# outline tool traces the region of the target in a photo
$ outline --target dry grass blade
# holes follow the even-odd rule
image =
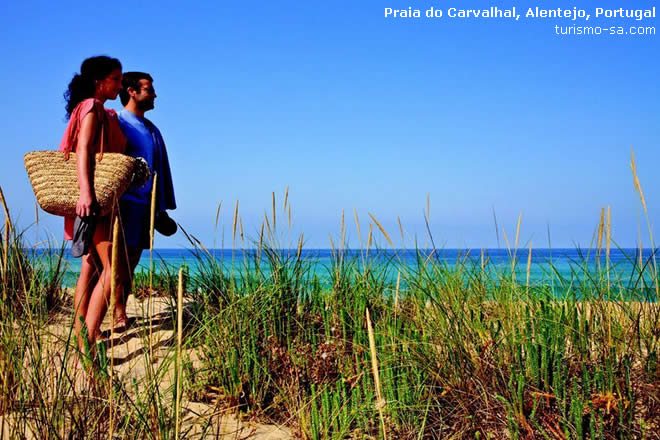
[[[342,211],[340,225],[340,236],[341,240],[340,244],[340,248],[342,251],[345,247],[346,237],[345,223],[344,210],[342,207]]]
[[[394,303],[395,313],[398,309],[399,294],[400,286],[400,282],[401,274],[399,270],[397,273],[397,278],[395,292]]]
[[[376,347],[374,333],[369,311],[367,307],[366,312],[366,317],[371,357],[372,372],[374,379],[375,391],[377,399],[376,408],[380,416],[383,438],[387,439],[384,416],[383,411],[386,405],[382,395],[380,377],[379,373]]]
[[[640,269],[643,267],[643,261],[642,257],[643,245],[641,229],[640,221],[641,223],[639,212],[637,212],[638,228],[638,244],[637,251],[638,249],[637,255],[638,265]]]
[[[263,221],[260,229],[259,240],[258,250],[261,250],[263,246],[264,225],[264,224]]]
[[[3,279],[5,282],[7,277],[8,271],[8,255],[9,245],[10,225],[10,221],[8,217],[5,217],[4,231],[3,242],[4,242],[3,247]],[[6,294],[6,289],[3,289],[5,292]]]
[[[259,242],[257,250],[257,257],[256,261],[257,265],[260,265],[261,259],[261,254],[263,247],[264,224],[263,222],[262,222],[260,230],[259,238]]]
[[[424,266],[427,266],[435,254],[437,250],[435,247],[429,254],[425,260],[424,262]]]
[[[272,192],[272,214],[273,226],[273,230],[276,230],[276,219],[275,198],[275,194],[276,193]]]
[[[154,231],[156,208],[156,200],[157,182],[158,174],[154,173],[152,185],[151,197],[150,214],[151,214],[150,219],[150,249],[153,249],[154,239]]]
[[[368,213],[368,214],[380,230],[392,248],[394,248],[394,246],[390,238],[385,230],[378,220],[370,213]]]
[[[656,296],[660,296],[660,284],[658,278],[657,263],[655,253],[655,246],[653,234],[653,230],[648,213],[646,203],[640,183],[637,175],[634,155],[634,151],[631,147],[631,167],[633,175],[635,188],[639,195],[642,204],[650,239],[651,245],[653,252],[652,258],[653,266],[652,278],[655,284]],[[640,264],[642,259],[641,252],[642,247],[641,236],[640,238]]]
[[[397,216],[397,220],[401,237],[402,247],[405,247],[405,242],[404,233],[401,220],[399,216]]]
[[[512,253],[509,241],[506,233],[505,230],[502,230],[502,234],[504,238],[507,248],[509,255],[511,258],[511,269],[512,281],[515,282],[515,266],[516,262],[515,261],[516,258],[515,249],[512,255]]]
[[[217,229],[218,224],[221,210],[222,202],[222,200],[221,200],[218,205],[217,207],[215,219],[215,228]]]
[[[289,188],[288,184],[285,191],[285,194],[283,206],[286,211],[288,200]]]
[[[5,197],[1,186],[0,187],[0,202],[2,203],[6,219],[9,219],[10,221],[10,216],[9,211],[7,206]],[[11,224],[11,220],[9,223]]]
[[[343,248],[343,246],[345,238],[345,219],[344,217],[345,213],[343,207],[342,209],[340,223],[340,232],[341,244],[341,248]]]
[[[428,221],[430,222],[430,193],[427,193],[426,208],[426,216]]]
[[[358,237],[358,239],[360,243],[360,247],[362,247],[361,232],[360,224],[357,212],[357,211],[354,207],[354,213],[356,226]]]
[[[609,261],[609,259],[611,246],[611,208],[609,205],[607,208],[607,218],[606,239],[606,256]]]
[[[175,438],[180,438],[179,436],[181,425],[181,421],[182,369],[181,355],[182,351],[183,303],[183,267],[180,266],[178,276],[177,303],[177,335],[176,358],[175,372],[176,376],[176,391],[175,414]]]
[[[292,222],[291,211],[291,207],[289,204],[288,209],[287,215],[288,217],[288,228],[291,229]]]
[[[606,266],[608,295],[610,291],[610,259],[611,237],[611,209],[609,205],[607,208],[607,216],[606,239]]]
[[[153,359],[153,310],[152,308],[153,304],[151,299],[153,292],[153,277],[154,273],[153,252],[155,229],[156,199],[157,182],[158,174],[154,173],[152,184],[150,215],[150,236],[149,259],[149,292],[147,308],[148,308],[149,320],[149,354],[151,359]]]
[[[298,244],[297,251],[297,258],[299,259],[301,256],[304,239],[304,233],[301,233]]]
[[[214,227],[213,244],[213,248],[215,253],[216,245],[217,231],[218,227],[221,209],[222,203],[222,199],[218,204],[216,212]]]
[[[39,240],[39,206],[37,202],[35,200],[35,242],[36,244]]]
[[[270,240],[272,239],[272,233],[269,221],[267,216],[267,212],[265,210],[264,212],[264,221],[267,229],[269,241]]]
[[[634,153],[634,151],[631,147],[631,163],[630,165],[632,170],[634,182],[634,186],[640,197],[644,212],[647,214],[647,209],[645,199],[643,193],[637,174]]]
[[[503,228],[502,233],[502,234],[504,238],[507,248],[509,254],[511,257],[511,249],[510,244],[508,240],[508,238],[506,234],[506,232]]]
[[[328,235],[331,247],[331,252],[334,259],[336,257],[336,253],[334,243],[332,237],[333,236],[329,233]]]
[[[514,254],[516,253],[518,248],[519,242],[520,231],[522,216],[522,212],[521,210],[517,223],[515,241]]]
[[[110,383],[112,383],[114,364],[114,336],[115,322],[114,313],[119,279],[120,237],[119,218],[115,216],[113,228],[111,263],[111,280],[110,301],[109,310],[111,314],[110,341],[110,367],[108,373],[110,377]],[[114,415],[113,402],[114,390],[111,389],[109,393],[109,439],[113,439],[114,429]]]
[[[493,213],[493,217],[496,235],[497,243],[498,248],[502,247],[500,246],[499,229],[496,214],[494,207],[493,207],[492,211]]]
[[[431,245],[435,251],[436,247],[431,229],[428,215],[424,212],[424,219],[427,232],[429,240],[431,241]],[[425,248],[427,247],[425,244]]]
[[[340,224],[340,232],[343,237],[345,230],[345,210],[342,208]]]
[[[244,234],[243,230],[242,219],[240,215],[239,216],[239,228],[241,243],[244,248]]]
[[[597,254],[600,258],[602,248],[604,232],[604,227],[605,207],[602,207],[601,209],[599,225],[598,232],[598,247]],[[600,259],[599,261],[598,259],[599,263],[600,265]]]
[[[191,237],[194,242],[200,247],[211,260],[213,258],[212,254],[208,248],[196,237],[194,235],[190,234],[189,237]]]
[[[532,254],[532,244],[530,241],[530,243],[527,262],[526,279],[527,290],[529,293],[530,277],[531,268]],[[482,260],[483,258],[483,252],[482,254]]]
[[[368,238],[367,243],[367,251],[369,250],[372,244],[373,236],[373,224],[370,223],[369,226]]]
[[[234,246],[235,244],[236,234],[238,218],[239,200],[237,199],[236,201],[234,214],[233,221],[232,234],[233,240]]]

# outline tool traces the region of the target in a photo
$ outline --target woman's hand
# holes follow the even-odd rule
[[[96,212],[96,201],[93,195],[89,192],[81,192],[81,195],[77,203],[76,208],[76,212],[77,216],[82,217],[88,217]]]

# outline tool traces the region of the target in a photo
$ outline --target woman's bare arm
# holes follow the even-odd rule
[[[95,196],[92,182],[91,161],[96,159],[92,148],[92,144],[96,131],[98,119],[94,112],[90,112],[83,118],[80,129],[76,146],[77,166],[77,174],[80,191],[80,197],[76,207],[76,214],[81,217],[92,215],[95,202]]]

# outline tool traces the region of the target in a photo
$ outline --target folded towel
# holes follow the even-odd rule
[[[93,238],[98,218],[96,214],[86,217],[76,217],[75,219],[73,228],[74,232],[71,253],[73,257],[78,258],[87,254],[92,243]]]

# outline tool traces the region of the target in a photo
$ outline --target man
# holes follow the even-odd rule
[[[176,208],[172,179],[165,144],[158,128],[144,116],[146,112],[154,108],[154,101],[157,96],[153,84],[153,79],[148,73],[138,72],[127,72],[123,74],[122,84],[123,88],[120,93],[121,102],[124,108],[118,115],[121,128],[127,139],[127,155],[144,158],[152,172],[152,176],[143,187],[131,186],[120,200],[120,212],[129,264],[125,276],[123,294],[116,298],[115,321],[117,327],[128,325],[126,313],[126,300],[131,290],[131,283],[134,271],[139,261],[143,249],[150,249],[150,218],[151,197],[154,174],[156,174],[156,216],[155,221],[156,229],[165,235],[172,235],[176,230],[176,223],[167,215],[166,210]]]

